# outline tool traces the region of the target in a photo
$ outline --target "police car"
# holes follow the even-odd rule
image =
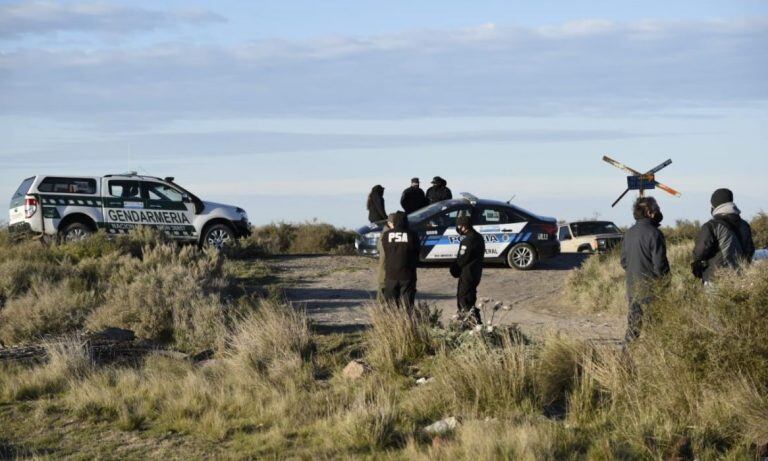
[[[470,194],[464,193],[461,198],[436,203],[413,213],[408,216],[410,228],[418,233],[421,247],[420,258],[421,262],[449,262],[456,259],[462,237],[456,231],[456,219],[460,216],[471,216],[475,228],[484,238],[486,246],[485,261],[502,262],[513,268],[524,270],[532,269],[540,260],[558,255],[560,251],[560,244],[557,238],[557,219],[539,216],[507,202],[478,199]],[[366,256],[378,256],[378,244],[385,222],[380,222],[365,226],[357,230],[356,247],[358,254]]]
[[[162,231],[172,238],[183,241],[197,242],[202,245],[220,247],[235,239],[250,234],[250,226],[246,212],[238,207],[203,201],[174,182],[174,178],[160,178],[149,176],[140,176],[133,172],[125,174],[99,177],[38,175],[25,179],[12,197],[10,205],[9,231],[15,233],[31,233],[46,236],[58,236],[67,241],[80,240],[103,228],[109,235],[126,233],[139,226],[149,226]]]

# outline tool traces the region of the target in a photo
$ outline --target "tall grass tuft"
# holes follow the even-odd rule
[[[382,371],[396,373],[407,373],[407,366],[414,363],[432,351],[434,347],[430,322],[430,314],[426,306],[415,307],[411,313],[396,307],[381,303],[375,303],[370,306],[372,327],[367,333],[366,341],[367,347],[366,356],[371,365]]]

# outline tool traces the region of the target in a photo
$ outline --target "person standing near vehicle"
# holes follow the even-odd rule
[[[392,224],[388,218],[387,224],[386,222],[384,228],[377,244],[379,259],[377,277],[378,289],[377,298],[380,300],[384,300],[384,293],[386,286],[386,256],[384,251],[383,242],[384,240],[383,235],[387,230],[392,229]]]
[[[453,278],[458,278],[457,297],[457,302],[459,317],[463,320],[469,320],[478,325],[482,323],[479,310],[476,306],[477,300],[477,289],[481,281],[483,269],[483,264],[485,253],[485,245],[484,238],[473,227],[469,216],[459,216],[456,221],[457,231],[463,238],[460,245],[457,259],[451,267],[450,271]]]
[[[383,195],[385,189],[382,185],[377,185],[372,188],[367,200],[367,209],[369,213],[369,222],[374,223],[382,221],[387,219],[387,215],[385,209],[385,204]]]
[[[385,268],[384,299],[388,302],[407,309],[411,311],[415,302],[417,278],[417,267],[419,259],[419,239],[417,234],[408,228],[407,216],[402,212],[397,212],[389,216],[389,229],[382,234],[383,253],[385,257]]]
[[[401,205],[406,214],[409,214],[422,208],[426,207],[429,203],[424,192],[420,187],[420,182],[419,178],[412,178],[411,182],[411,186],[404,191],[401,197]]]
[[[451,190],[447,186],[447,181],[437,175],[431,182],[432,186],[428,189],[426,193],[426,197],[430,204],[452,199],[452,194]]]
[[[754,257],[755,249],[750,225],[740,217],[741,212],[734,202],[733,192],[728,189],[717,189],[711,197],[711,213],[713,217],[710,221],[703,225],[697,237],[693,253],[694,259],[692,269],[694,276],[700,279],[706,284],[712,283],[716,270],[724,268],[738,269],[741,265],[750,263]]]
[[[633,212],[636,224],[629,229],[624,237],[621,258],[621,264],[626,272],[627,294],[629,307],[628,316],[628,326],[625,338],[627,345],[638,338],[641,332],[644,310],[653,301],[652,292],[652,283],[667,276],[671,272],[667,256],[666,240],[659,228],[663,219],[663,215],[656,200],[651,197],[641,197],[634,203]]]

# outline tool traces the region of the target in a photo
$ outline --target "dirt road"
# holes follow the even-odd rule
[[[543,262],[535,271],[522,272],[495,265],[486,267],[479,291],[479,297],[486,297],[512,305],[512,310],[497,316],[494,323],[517,323],[526,334],[537,336],[549,332],[559,332],[585,339],[601,341],[612,341],[622,338],[625,322],[623,318],[602,314],[581,313],[567,305],[564,292],[566,278],[569,272],[582,263],[583,255],[563,255],[559,258]],[[268,263],[286,289],[287,298],[298,306],[306,309],[310,316],[321,325],[338,330],[357,330],[369,323],[368,305],[376,297],[376,260],[353,256],[290,256],[270,260]],[[457,282],[450,275],[446,266],[428,266],[419,269],[418,299],[442,309],[444,322],[456,313],[455,291]]]

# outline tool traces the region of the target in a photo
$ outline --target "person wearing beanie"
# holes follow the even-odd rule
[[[447,186],[447,181],[437,175],[432,181],[432,187],[429,188],[426,193],[426,196],[430,204],[452,199],[452,194],[451,190]]]
[[[458,233],[463,236],[460,246],[457,259],[451,267],[450,271],[453,278],[458,278],[457,297],[458,317],[464,321],[468,321],[478,325],[482,323],[479,310],[476,306],[477,300],[477,289],[481,281],[483,269],[483,264],[485,253],[485,240],[472,226],[471,218],[467,216],[461,216],[457,218],[456,227]]]
[[[622,246],[621,259],[621,264],[626,273],[627,298],[628,302],[628,325],[625,337],[625,348],[640,336],[643,322],[644,312],[653,301],[653,286],[655,282],[666,277],[670,272],[670,267],[667,255],[666,239],[659,228],[663,219],[663,215],[657,201],[652,197],[639,197],[633,207],[633,215],[636,222],[625,234]]]
[[[711,199],[711,209],[712,219],[703,225],[697,237],[693,253],[694,259],[692,266],[692,273],[706,284],[712,283],[718,269],[728,268],[737,269],[744,264],[749,264],[754,257],[755,249],[750,225],[741,218],[741,212],[734,202],[734,195],[731,190],[723,188],[715,191]]]
[[[401,205],[406,214],[409,214],[427,206],[429,202],[426,197],[425,193],[420,187],[420,182],[419,178],[412,178],[410,187],[403,192],[401,198]]]

